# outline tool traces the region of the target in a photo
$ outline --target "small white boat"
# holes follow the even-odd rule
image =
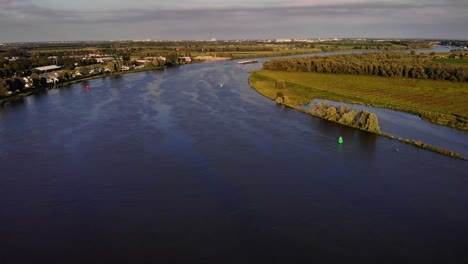
[[[247,60],[245,61],[239,61],[238,64],[247,64],[254,63],[258,63],[258,60]]]

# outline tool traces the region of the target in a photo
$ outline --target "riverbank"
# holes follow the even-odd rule
[[[115,72],[111,74],[107,73],[91,75],[84,77],[76,79],[71,80],[53,85],[49,84],[48,86],[38,89],[34,88],[28,88],[24,89],[20,92],[7,96],[0,96],[0,105],[10,101],[14,101],[29,96],[33,94],[38,93],[52,89],[58,88],[98,78],[102,78],[106,77],[126,74],[140,72],[164,69],[167,66],[161,67],[147,67],[125,71]],[[192,63],[197,63],[212,62],[230,60],[242,58],[246,58],[269,57],[273,56],[278,57],[311,53],[311,50],[303,50],[299,51],[279,52],[270,53],[272,52],[265,53],[257,52],[250,53],[246,52],[240,56],[232,57],[226,57],[206,55],[196,56],[192,61]],[[317,50],[313,52],[320,52]],[[182,66],[181,64],[176,66]]]
[[[250,78],[255,78],[259,82],[271,83],[275,89],[275,83],[285,83],[285,87],[280,90],[289,97],[292,105],[301,105],[309,103],[316,98],[359,104],[363,104],[405,112],[417,115],[426,121],[463,130],[468,130],[468,106],[465,101],[468,96],[468,83],[460,83],[444,81],[424,80],[419,80],[404,78],[391,78],[371,76],[359,76],[355,75],[273,71],[262,70],[253,72]],[[273,98],[280,89],[269,90],[267,85],[264,91]]]
[[[278,93],[281,93],[283,98],[279,102],[287,107],[292,108],[307,114],[321,118],[320,116],[314,115],[311,111],[298,107],[310,102],[316,98],[362,104],[364,103],[362,99],[358,97],[345,92],[339,93],[333,89],[329,90],[312,87],[296,83],[289,79],[280,81],[276,78],[272,78],[272,73],[275,77],[279,77],[273,73],[264,71],[253,71],[249,78],[249,83],[253,89],[266,97],[278,102]],[[373,133],[420,147],[442,154],[464,160],[468,160],[468,158],[458,153],[427,144],[420,141],[395,137],[386,133],[375,131],[367,131],[368,132]],[[339,122],[332,120],[328,120],[340,124]],[[376,106],[375,102],[369,101]],[[366,131],[364,129],[358,128],[358,129]],[[281,77],[285,77],[283,74]],[[357,127],[349,126],[355,128]]]
[[[111,74],[103,73],[105,74],[98,74],[76,79],[71,80],[53,85],[51,85],[41,88],[37,89],[35,88],[25,89],[21,92],[8,96],[0,97],[0,105],[10,101],[15,101],[33,94],[38,93],[49,90],[59,88],[86,81],[99,78],[104,78],[106,77],[122,75],[132,73],[164,69],[164,67],[148,67],[144,68],[136,69],[127,71],[115,72]]]

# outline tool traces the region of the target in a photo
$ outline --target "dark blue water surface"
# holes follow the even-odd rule
[[[319,99],[315,99],[310,103],[301,107],[306,110],[310,110],[311,106],[320,102],[329,102],[329,104],[337,107],[344,106],[360,111],[365,110],[377,115],[380,129],[383,132],[392,135],[397,138],[402,138],[414,140],[419,140],[437,147],[456,152],[464,157],[468,158],[468,131],[457,129],[428,122],[413,114],[401,112],[389,109],[374,107],[366,105],[355,104]]]
[[[468,163],[386,138],[345,127],[278,106],[249,87],[247,71],[262,65],[239,66],[233,61],[223,61],[93,80],[25,98],[22,102],[5,104],[0,111],[0,263],[355,263],[460,263],[468,258]],[[336,144],[339,136],[344,138],[344,145]]]

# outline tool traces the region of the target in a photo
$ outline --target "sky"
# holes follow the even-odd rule
[[[89,40],[117,40],[140,39],[167,40],[207,40],[214,38],[222,40],[249,39],[304,38],[411,38],[456,39],[468,40],[468,0],[295,0],[149,0],[0,0],[0,42],[66,41]]]

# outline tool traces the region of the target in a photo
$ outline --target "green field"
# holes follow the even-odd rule
[[[225,57],[229,57],[233,59],[254,58],[266,57],[285,56],[297,55],[302,54],[309,54],[314,53],[321,52],[321,49],[304,49],[276,49],[272,51],[228,51],[214,52],[214,51],[202,53],[200,52],[192,52],[192,56],[212,56]]]
[[[299,105],[308,103],[315,98],[365,104],[393,109],[417,114],[429,121],[440,124],[463,129],[468,129],[468,83],[462,83],[442,81],[409,79],[405,78],[393,78],[366,76],[294,72],[272,71],[261,70],[252,72],[249,80],[252,86],[261,93],[270,98],[276,99],[278,91],[283,93],[286,99],[285,103],[294,107]],[[284,80],[284,88],[277,88],[275,83],[282,84]]]
[[[439,63],[446,64],[453,64],[464,65],[468,65],[468,59],[461,59],[449,58],[445,58],[443,59],[434,59],[434,61]]]

